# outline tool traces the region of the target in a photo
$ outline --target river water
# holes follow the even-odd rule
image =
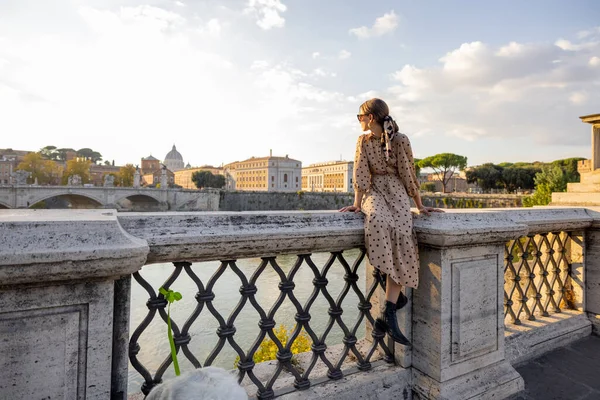
[[[167,326],[157,313],[153,321],[139,338],[140,350],[138,360],[153,374],[164,360],[171,355],[167,334]],[[189,332],[191,337],[189,348],[202,365],[218,341],[216,330],[219,325],[215,317],[204,307],[200,315],[192,325]],[[239,291],[241,284],[239,277],[228,267],[212,289],[215,295],[213,306],[226,320],[241,298]],[[181,327],[196,307],[195,295],[199,289],[184,271],[170,288],[181,293],[184,298],[171,306],[171,318]],[[260,316],[248,300],[235,321],[236,332],[234,338],[245,352],[250,348],[260,333],[258,323]],[[256,300],[267,313],[279,296],[279,276],[272,267],[267,266],[257,281]],[[148,312],[146,304],[149,294],[132,278],[130,333],[137,328]],[[294,294],[303,307],[314,288],[312,281],[315,275],[305,262],[299,269],[294,278],[295,285]],[[329,321],[329,303],[320,293],[310,310],[311,318],[310,325],[319,337]],[[157,291],[174,269],[171,263],[147,265],[139,272]],[[345,271],[337,259],[327,274],[327,290],[335,301],[343,288]],[[359,299],[351,288],[342,304],[344,322],[349,329],[355,324],[359,314],[357,307]],[[275,315],[276,326],[283,324],[289,329],[294,328],[296,309],[292,302],[286,298]],[[211,365],[232,369],[237,355],[227,341],[219,355]],[[193,263],[193,270],[205,286],[221,262]],[[238,260],[236,264],[249,280],[261,262],[260,258]],[[138,392],[143,382],[141,375],[130,365],[129,370],[129,393]],[[343,331],[336,323],[325,340],[328,346],[342,343]],[[276,261],[286,274],[296,262],[297,256],[279,256]],[[311,258],[320,271],[330,257],[330,253],[316,253]],[[351,267],[360,254],[358,248],[344,252],[344,257]],[[182,372],[194,368],[180,350],[178,358]],[[359,280],[357,284],[364,294],[365,288],[364,260],[358,270]],[[364,321],[357,332],[357,338],[365,337]],[[165,374],[165,378],[175,376],[171,365]]]

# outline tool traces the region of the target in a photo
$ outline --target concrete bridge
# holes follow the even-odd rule
[[[157,189],[151,188],[116,187],[53,186],[18,185],[0,187],[0,208],[29,208],[41,202],[51,199],[62,199],[68,201],[72,208],[101,208],[162,211],[169,210],[191,210],[214,211],[218,210],[219,204],[219,192],[214,190]]]

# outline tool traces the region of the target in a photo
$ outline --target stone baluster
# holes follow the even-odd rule
[[[504,280],[504,246],[507,241],[526,234],[528,226],[515,223],[509,216],[502,213],[449,213],[427,217],[419,216],[415,221],[420,250],[420,279],[419,288],[413,291],[412,320],[412,344],[413,390],[423,399],[505,398],[523,389],[525,383],[505,357],[504,342],[503,290]]]
[[[128,304],[116,302],[115,296],[122,295],[128,301],[128,285],[120,277],[129,275],[142,267],[149,251],[146,241],[132,237],[120,227],[114,210],[8,210],[0,214],[0,337],[0,399],[58,398],[63,399],[125,399],[127,391]]]

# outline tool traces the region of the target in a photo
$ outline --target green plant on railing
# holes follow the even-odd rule
[[[253,361],[257,363],[276,359],[276,356],[279,349],[274,341],[267,336],[263,340],[254,354]],[[312,340],[305,330],[303,329],[295,340],[290,349],[292,354],[296,354],[311,351]],[[288,330],[282,323],[279,327],[274,329],[274,334],[284,347],[285,347],[294,330],[292,329]],[[241,357],[237,356],[234,363],[234,368],[237,368]],[[292,357],[291,363],[296,366],[299,364],[295,357]]]
[[[172,332],[171,326],[170,313],[170,307],[172,302],[178,301],[182,299],[181,293],[168,289],[168,290],[162,287],[158,290],[164,297],[168,302],[167,310],[168,310],[167,320],[168,330],[168,337],[170,345],[172,359],[176,376],[180,376],[180,371],[178,362],[177,358],[177,354]]]

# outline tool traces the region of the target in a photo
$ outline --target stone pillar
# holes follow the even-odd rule
[[[139,168],[136,168],[134,175],[133,182],[133,187],[135,188],[139,188],[140,186],[141,178]]]
[[[592,150],[591,167],[591,171],[593,171],[600,168],[600,114],[592,114],[594,115],[581,116],[580,118],[584,123],[588,123],[592,125],[592,135],[591,140]]]
[[[168,179],[167,174],[166,167],[163,167],[161,171],[160,185],[160,189],[167,189],[168,187]]]
[[[0,321],[0,383],[0,399],[58,398],[65,399],[111,399],[111,393],[126,393],[127,364],[118,353],[114,361],[116,371],[112,371],[114,342],[123,353],[122,338],[128,334],[123,331],[123,319],[129,316],[119,309],[115,323],[115,294],[122,293],[123,283],[115,291],[115,281],[140,269],[145,262],[149,250],[146,242],[128,235],[119,224],[114,210],[11,210],[0,215]],[[119,324],[119,337],[113,341],[113,327]],[[113,372],[122,379],[111,379]]]
[[[584,309],[592,324],[593,333],[600,336],[600,207],[593,207],[588,210],[589,214],[595,218],[591,228],[588,228],[585,233],[585,248],[584,267],[585,273],[584,280],[585,286]]]
[[[591,143],[592,141],[592,171],[595,170],[600,169],[600,125],[592,126],[592,138]]]
[[[505,358],[504,339],[503,289],[504,283],[504,243],[527,233],[527,227],[516,223],[501,213],[448,213],[416,218],[415,224],[419,240],[420,256],[420,279],[419,288],[413,291],[412,344],[413,390],[423,399],[438,399],[505,398],[524,389],[524,381]]]

